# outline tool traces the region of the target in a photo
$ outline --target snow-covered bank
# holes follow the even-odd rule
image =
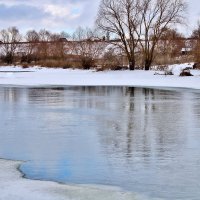
[[[0,67],[0,85],[5,85],[28,86],[91,86],[124,86],[159,87],[166,87],[189,88],[200,89],[200,70],[191,70],[191,73],[195,76],[189,77],[179,77],[180,70],[191,65],[185,64],[175,65],[170,66],[174,74],[173,76],[154,75],[155,71],[144,71],[140,70],[130,71],[112,71],[96,72],[91,70],[87,71],[82,70],[60,69],[50,69],[34,67],[33,68],[23,69],[20,67]],[[18,73],[22,71],[24,73]]]
[[[0,160],[0,200],[133,200],[146,199],[142,197],[136,197],[136,195],[131,193],[125,192],[119,189],[110,187],[104,187],[77,185],[62,185],[57,183],[45,181],[30,180],[23,178],[21,173],[16,169],[21,163],[17,161]]]

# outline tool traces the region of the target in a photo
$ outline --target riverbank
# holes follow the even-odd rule
[[[13,200],[19,200],[17,199],[24,200],[103,200],[101,199],[108,200],[137,200],[142,199],[131,193],[125,192],[117,188],[108,187],[104,187],[81,185],[66,185],[53,182],[45,181],[33,180],[25,179],[22,175],[17,169],[22,162],[16,161],[4,160],[0,160],[0,200],[7,200],[5,199]]]
[[[154,75],[156,71],[147,71],[139,70],[131,71],[127,70],[123,71],[109,71],[97,72],[93,70],[83,70],[61,69],[49,69],[45,68],[35,67],[24,69],[20,67],[0,67],[0,85],[31,86],[123,86],[146,87],[162,87],[187,88],[200,89],[200,70],[191,70],[191,73],[195,76],[187,77],[180,77],[179,75],[182,68],[188,67],[192,67],[192,64],[182,64],[180,65],[173,65],[168,67],[173,70],[174,75],[170,76],[160,75]]]

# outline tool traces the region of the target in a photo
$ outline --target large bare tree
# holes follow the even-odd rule
[[[140,15],[138,16],[140,21],[140,26],[137,30],[138,37],[140,38],[140,45],[142,49],[143,57],[144,64],[145,70],[149,70],[152,63],[155,57],[155,54],[154,54],[156,46],[164,33],[166,31],[171,27],[176,24],[181,23],[183,23],[185,10],[186,10],[186,3],[182,0],[141,0],[140,3]]]
[[[143,55],[143,58],[145,70],[149,70],[150,67],[154,59],[156,46],[158,43],[160,38],[163,34],[165,30],[173,25],[178,23],[182,23],[185,10],[187,4],[182,0],[102,0],[100,4],[99,12],[97,18],[97,26],[104,31],[112,33],[120,39],[121,43],[119,44],[126,54],[129,62],[130,69],[134,69],[135,63],[135,54],[137,47],[140,48]]]
[[[111,34],[113,38],[117,38],[121,40],[119,41],[121,42],[112,40],[113,44],[118,46],[123,50],[127,57],[128,58],[130,70],[134,70],[135,66],[135,53],[138,42],[137,36],[136,34],[136,30],[138,27],[138,17],[140,10],[139,4],[139,0],[102,0],[100,4],[99,10],[96,22],[97,26],[106,33],[110,33]]]

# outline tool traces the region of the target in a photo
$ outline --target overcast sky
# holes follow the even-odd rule
[[[0,0],[0,29],[5,28],[9,26],[17,26],[20,30],[24,32],[28,30],[33,29],[40,30],[38,29],[44,28],[56,32],[64,31],[71,32],[78,26],[93,26],[97,11],[100,0]],[[189,7],[188,12],[187,20],[188,27],[184,29],[185,34],[190,34],[191,30],[196,24],[198,19],[200,19],[200,0],[188,0]]]

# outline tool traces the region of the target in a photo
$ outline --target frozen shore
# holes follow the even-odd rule
[[[81,185],[65,185],[53,182],[46,181],[30,180],[23,178],[21,173],[17,169],[21,163],[18,161],[0,160],[0,200],[137,200],[142,199],[134,194],[128,192],[124,192],[117,188],[108,187],[104,187]]]
[[[0,67],[0,85],[5,86],[28,86],[32,87],[39,86],[129,86],[152,87],[158,87],[187,88],[200,89],[200,70],[191,70],[193,77],[179,77],[180,70],[183,68],[188,66],[188,64],[184,64],[182,65],[178,65],[170,66],[174,72],[173,76],[154,75],[155,71],[112,71],[96,72],[91,70],[87,71],[80,70],[52,69],[48,69],[36,67],[25,69],[20,68],[22,67]],[[80,185],[66,185],[48,181],[31,180],[23,178],[23,176],[17,169],[21,163],[20,161],[15,161],[1,160],[0,158],[0,200],[80,200],[145,200],[149,198],[139,196],[139,195],[124,191],[118,188],[104,186]]]
[[[110,71],[96,72],[93,70],[86,71],[82,70],[62,69],[50,69],[35,67],[24,69],[20,67],[0,67],[0,85],[9,86],[9,85],[16,86],[128,86],[151,87],[164,87],[187,88],[200,89],[200,70],[191,70],[191,73],[195,76],[189,77],[181,77],[179,76],[181,68],[190,67],[193,65],[191,64],[182,64],[180,65],[174,65],[170,66],[174,74],[173,76],[154,75],[155,71],[144,71],[140,70],[130,71]]]

